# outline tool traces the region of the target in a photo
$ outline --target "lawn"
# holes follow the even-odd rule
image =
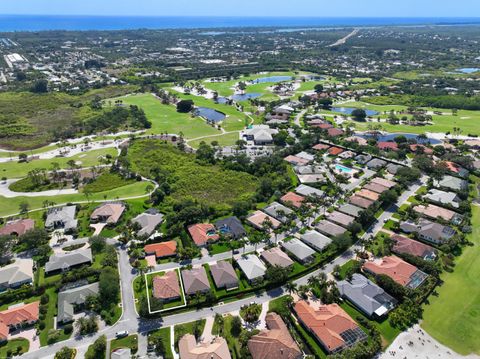
[[[92,182],[84,186],[83,191],[85,192],[89,191],[93,193],[102,192],[110,190],[124,186],[136,182],[132,178],[131,180],[127,180],[123,178],[119,175],[114,173],[103,173]]]
[[[352,259],[344,263],[340,268],[339,275],[339,279],[344,280],[347,275],[347,274],[355,265],[355,264],[359,262],[353,259]]]
[[[117,157],[117,150],[114,148],[106,148],[104,149],[94,150],[83,153],[81,153],[71,157],[60,157],[49,159],[34,160],[30,162],[19,163],[18,161],[12,161],[4,163],[1,166],[0,177],[7,177],[8,179],[25,177],[28,173],[30,171],[34,169],[44,169],[49,170],[54,162],[58,163],[61,169],[67,169],[71,167],[67,163],[72,160],[82,167],[89,167],[99,165],[102,163],[98,160],[103,156],[110,155],[113,157]]]
[[[232,359],[241,359],[240,353],[241,347],[239,343],[239,336],[234,336],[231,331],[232,326],[232,322],[233,316],[229,314],[223,318],[223,327],[219,322],[215,321],[212,328],[212,334],[220,336],[225,338],[227,342],[231,355]]]
[[[239,139],[239,132],[231,132],[233,133],[229,133],[207,137],[196,140],[187,140],[187,142],[190,146],[197,149],[202,141],[208,144],[210,144],[214,141],[218,142],[219,147],[220,146],[230,146],[235,144]]]
[[[112,340],[110,344],[110,353],[111,353],[117,349],[124,348],[129,348],[131,349],[131,353],[134,354],[138,351],[138,336],[139,335],[135,334],[134,335],[130,335],[126,337]]]
[[[163,354],[164,359],[174,359],[173,354],[171,348],[171,344],[170,327],[165,327],[167,328],[162,328],[155,331],[151,332],[148,334],[149,342],[154,339],[159,337],[162,342],[165,349],[165,351],[164,356]]]
[[[461,256],[457,260],[453,273],[444,272],[441,278],[445,283],[436,289],[438,296],[429,296],[429,304],[425,305],[422,326],[433,337],[462,355],[473,353],[480,355],[480,328],[479,324],[480,316],[480,259],[480,207],[472,206],[472,225],[473,233],[468,235],[468,239],[475,245],[465,247]]]
[[[140,94],[120,98],[126,104],[136,105],[140,107],[144,110],[147,117],[152,123],[152,128],[146,133],[157,134],[166,133],[173,134],[178,134],[182,132],[186,139],[204,136],[210,136],[216,134],[220,134],[221,132],[207,124],[203,119],[196,117],[191,117],[191,114],[177,113],[175,105],[165,105],[151,94]]]
[[[58,296],[55,290],[55,286],[46,290],[45,292],[49,297],[48,310],[45,317],[45,328],[40,332],[39,337],[41,346],[45,346],[49,344],[48,341],[48,331],[54,328],[54,321],[57,314],[57,298]],[[63,330],[61,330],[61,333],[57,341],[62,341],[68,339],[72,334],[65,334]]]
[[[227,207],[240,198],[249,198],[256,190],[258,183],[256,178],[246,173],[224,170],[214,165],[201,165],[195,161],[195,155],[185,153],[158,140],[140,140],[131,145],[128,152],[128,157],[133,170],[148,178],[153,176],[152,172],[159,169],[166,173],[168,181],[171,185],[172,194],[165,199],[182,200],[192,198],[207,205]]]
[[[199,333],[199,335],[202,335],[205,325],[206,321],[207,320],[203,319],[202,320],[198,320],[194,322],[192,322],[181,324],[175,325],[174,330],[174,339],[175,349],[178,353],[178,343],[181,338],[182,337],[186,334],[195,334],[195,332]]]
[[[12,356],[13,355],[20,355],[29,351],[29,342],[27,339],[19,338],[17,339],[13,339],[6,342],[1,343],[0,346],[0,358],[7,358]]]
[[[70,203],[79,203],[88,201],[82,192],[77,194],[59,195],[52,197],[43,196],[37,197],[25,197],[21,196],[12,198],[6,198],[0,195],[0,203],[3,203],[0,207],[0,216],[9,216],[19,212],[19,207],[20,203],[25,202],[29,203],[30,210],[41,209],[43,208],[43,204],[44,200],[53,201],[58,205]],[[147,197],[146,187],[151,185],[150,182],[141,181],[107,191],[92,194],[89,198],[90,202],[109,200],[114,200],[122,198],[141,197]]]

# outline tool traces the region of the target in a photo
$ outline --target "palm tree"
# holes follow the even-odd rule
[[[319,278],[314,276],[312,276],[308,278],[307,282],[310,286],[314,287],[318,285],[319,283]]]
[[[290,281],[286,283],[285,286],[286,291],[291,295],[292,293],[296,293],[297,291],[297,284],[291,281]]]

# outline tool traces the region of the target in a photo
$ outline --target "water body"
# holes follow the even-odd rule
[[[232,96],[232,99],[236,101],[245,101],[250,99],[254,99],[262,96],[262,94],[260,93],[247,93],[245,94],[236,94]]]
[[[329,18],[315,17],[186,17],[172,16],[168,17],[122,16],[67,16],[61,15],[57,16],[49,15],[0,15],[0,32],[59,30],[117,30],[140,29],[190,29],[237,28],[266,27],[280,27],[284,30],[291,28],[291,31],[299,31],[305,28],[317,27],[354,26],[373,26],[396,25],[402,26],[417,25],[452,25],[473,24],[480,25],[480,18],[437,18],[433,17],[417,18],[386,18],[375,17],[371,18],[333,17]]]
[[[475,73],[480,71],[480,68],[460,68],[455,70],[458,72],[460,72],[466,74],[470,74]]]
[[[227,104],[229,101],[229,99],[225,97],[221,97],[219,96],[216,100],[217,103],[222,104]]]
[[[270,83],[270,82],[274,83],[287,81],[291,81],[293,77],[289,76],[271,76],[269,77],[258,78],[252,81],[255,83]]]
[[[226,115],[214,109],[210,108],[203,107],[199,107],[195,109],[195,115],[203,117],[210,121],[217,122],[223,121],[225,119]]]
[[[407,138],[408,139],[415,139],[418,143],[422,144],[423,143],[429,143],[433,145],[442,143],[443,142],[437,139],[429,138],[426,140],[418,139],[418,135],[416,134],[402,133],[392,133],[394,134],[389,134],[376,136],[368,134],[360,134],[359,136],[366,139],[372,138],[376,138],[378,142],[385,142],[394,141],[396,137],[403,136]]]
[[[331,111],[336,112],[343,113],[341,114],[351,115],[353,111],[357,109],[358,108],[340,107],[333,107],[332,106]],[[373,110],[365,109],[363,110],[366,112],[367,116],[374,116],[379,114],[379,112]]]

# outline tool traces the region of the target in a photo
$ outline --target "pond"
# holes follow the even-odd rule
[[[460,72],[466,74],[470,74],[475,73],[480,71],[480,68],[459,68],[455,70],[458,72]]]
[[[260,93],[247,93],[245,94],[234,94],[232,97],[233,100],[238,101],[245,101],[250,99],[254,99],[262,96],[262,94]]]
[[[291,76],[269,76],[271,77],[258,78],[254,80],[252,80],[252,82],[257,83],[267,83],[271,82],[275,83],[280,82],[289,81],[293,80]]]
[[[336,112],[343,113],[341,114],[351,115],[353,111],[357,109],[358,108],[340,107],[333,107],[332,106],[331,111]],[[379,112],[372,110],[366,109],[362,109],[366,112],[367,116],[374,116],[379,114]]]
[[[220,104],[227,104],[230,100],[228,98],[224,97],[218,97],[215,101]]]
[[[419,143],[429,143],[433,145],[443,143],[440,140],[432,138],[427,138],[427,140],[419,139],[417,134],[401,133],[392,133],[388,134],[380,135],[377,136],[369,134],[361,134],[358,136],[367,139],[372,138],[376,138],[377,142],[385,142],[394,141],[396,137],[400,136],[404,136],[408,139],[414,139]]]
[[[218,122],[222,121],[226,118],[225,114],[214,109],[210,108],[203,107],[199,107],[195,109],[195,115],[203,117],[209,121]]]

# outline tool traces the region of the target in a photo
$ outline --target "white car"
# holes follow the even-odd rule
[[[128,336],[129,332],[125,330],[126,331],[120,331],[115,334],[116,338],[122,338]]]

